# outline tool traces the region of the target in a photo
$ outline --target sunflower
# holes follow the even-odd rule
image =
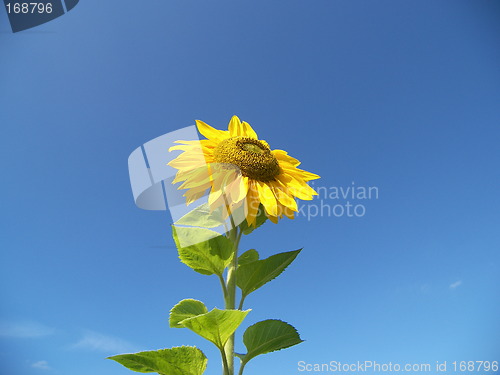
[[[274,223],[284,216],[293,219],[298,209],[295,198],[310,200],[317,194],[306,182],[320,177],[318,175],[299,169],[300,162],[282,150],[272,150],[266,141],[258,139],[257,134],[247,122],[241,122],[237,116],[233,116],[228,125],[228,130],[218,130],[201,121],[196,120],[198,131],[208,139],[189,141],[180,140],[175,142],[180,144],[170,148],[169,151],[180,150],[184,152],[167,164],[178,170],[173,183],[183,182],[177,189],[187,189],[184,195],[188,205],[205,195],[210,188],[208,203],[212,209],[222,206],[230,213],[242,206],[248,225],[255,225],[257,213],[261,204],[266,215]]]

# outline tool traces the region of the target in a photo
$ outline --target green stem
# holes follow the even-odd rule
[[[233,250],[233,258],[231,263],[228,268],[226,289],[227,291],[225,301],[225,309],[235,309],[236,303],[236,272],[238,264],[238,247],[242,232],[238,233],[238,228],[234,226],[234,222],[232,222],[231,237],[234,245]],[[228,365],[228,375],[234,375],[234,334],[231,335],[226,344],[224,349]]]
[[[239,369],[238,375],[242,375],[243,373],[244,368],[246,364],[246,362],[242,362]]]
[[[223,363],[223,375],[229,375],[229,368],[226,353],[225,354],[224,350],[220,350]]]
[[[229,216],[231,227],[226,236],[233,242],[233,257],[231,263],[228,268],[226,285],[223,288],[224,293],[225,309],[234,310],[236,305],[236,273],[238,265],[238,247],[243,232],[236,226],[231,212],[229,203],[223,190],[222,191],[226,206]],[[233,333],[225,344],[223,352],[223,364],[225,361],[225,365],[227,375],[234,375],[234,362],[235,334]]]
[[[229,229],[225,221],[223,223],[225,231],[226,238],[227,236],[229,239]]]
[[[229,232],[229,237],[233,243],[233,256],[232,261],[228,268],[225,298],[225,309],[235,309],[236,303],[236,272],[238,265],[238,248],[242,233],[235,224],[234,220],[231,214],[229,214],[231,229]],[[234,375],[234,349],[235,345],[234,340],[234,333],[230,337],[225,345],[224,350],[227,363],[228,375]],[[226,203],[226,207],[230,213],[228,201],[224,196]]]
[[[242,310],[244,301],[246,297],[246,295],[242,295],[238,308],[238,310]]]
[[[226,286],[225,281],[222,275],[221,276],[220,274],[219,279],[223,293],[224,300],[226,300],[227,296],[227,290]]]

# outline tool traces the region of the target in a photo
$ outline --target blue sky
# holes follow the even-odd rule
[[[126,351],[147,350],[182,345],[198,345],[209,357],[208,375],[221,373],[217,351],[189,331],[168,328],[168,310],[184,297],[202,299],[209,307],[222,306],[217,278],[198,275],[178,261],[169,227],[172,219],[164,212],[143,211],[134,206],[127,169],[127,155],[146,141],[201,120],[223,129],[234,113],[250,123],[273,148],[285,149],[302,161],[303,168],[322,175],[315,185],[329,187],[378,187],[378,200],[324,199],[326,205],[362,204],[366,211],[363,217],[325,215],[267,224],[243,241],[242,248],[257,248],[263,256],[304,247],[302,253],[282,276],[247,298],[246,306],[253,309],[243,326],[268,318],[280,318],[296,326],[305,342],[295,347],[255,359],[246,367],[246,374],[298,375],[297,361],[311,363],[366,361],[433,364],[438,361],[499,360],[500,296],[499,166],[500,114],[500,5],[491,1],[246,1],[161,1],[86,0],[66,15],[30,31],[11,34],[5,11],[0,10],[0,120],[3,144],[1,158],[0,362],[3,373],[11,375],[60,374],[122,375],[132,373],[104,357]]]

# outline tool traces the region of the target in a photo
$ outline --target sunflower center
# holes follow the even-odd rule
[[[214,151],[214,158],[217,163],[230,164],[239,168],[243,176],[264,182],[272,182],[281,171],[277,160],[271,152],[270,148],[264,143],[256,139],[238,136],[229,138],[221,141]]]

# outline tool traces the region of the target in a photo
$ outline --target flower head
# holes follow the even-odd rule
[[[233,116],[227,130],[218,130],[201,121],[196,121],[198,131],[208,139],[197,141],[175,141],[181,145],[171,147],[169,151],[176,150],[184,151],[168,164],[178,170],[174,183],[183,182],[178,189],[188,189],[184,195],[188,205],[201,197],[210,189],[209,202],[211,208],[225,206],[230,213],[239,207],[243,207],[246,220],[249,225],[254,225],[259,207],[261,203],[268,218],[275,223],[284,216],[293,219],[298,209],[295,199],[311,200],[316,193],[306,182],[320,177],[318,175],[299,169],[300,162],[282,150],[272,150],[266,141],[258,139],[257,134],[247,122],[241,122],[237,116]]]

